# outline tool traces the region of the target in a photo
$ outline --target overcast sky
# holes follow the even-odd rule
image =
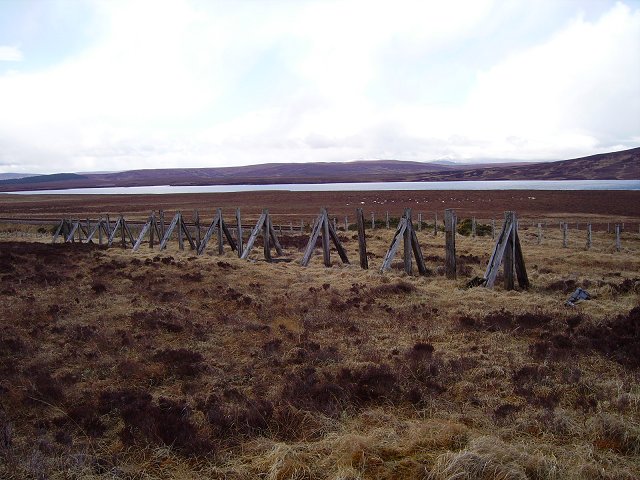
[[[640,1],[571,0],[367,1],[242,0],[210,1],[164,1],[0,0],[0,172],[100,171],[139,168],[221,166],[269,162],[340,161],[364,159],[438,160],[531,160],[562,159],[640,146]]]

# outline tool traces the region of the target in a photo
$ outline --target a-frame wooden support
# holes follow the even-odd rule
[[[382,273],[389,269],[394,258],[401,243],[403,243],[404,255],[404,269],[407,274],[412,274],[412,256],[415,257],[416,262],[420,275],[426,275],[427,271],[423,256],[411,218],[411,209],[405,209],[403,216],[400,220],[390,246],[384,258],[381,270]]]
[[[137,251],[140,247],[142,243],[147,232],[149,232],[149,248],[153,248],[155,241],[156,236],[160,239],[160,230],[155,216],[155,212],[151,212],[151,214],[145,224],[142,228],[134,245],[132,250]]]
[[[504,262],[504,285],[505,289],[510,290],[514,289],[514,270],[521,288],[525,289],[530,286],[527,274],[521,246],[518,234],[518,224],[515,212],[509,211],[505,213],[505,219],[503,227],[497,241],[486,270],[484,277],[484,286],[487,288],[493,288],[500,264]]]
[[[126,249],[128,242],[132,247],[135,243],[134,238],[129,226],[126,221],[122,215],[120,215],[117,220],[111,232],[107,244],[109,248],[112,245],[119,231],[120,232],[121,240],[121,246]]]
[[[269,263],[272,259],[271,254],[271,244],[275,247],[277,254],[282,255],[283,251],[272,224],[268,209],[265,209],[260,216],[249,238],[240,258],[245,259],[248,257],[259,234],[262,234],[264,245],[264,257]]]
[[[216,214],[207,231],[198,246],[197,252],[200,256],[204,251],[209,241],[214,233],[215,231],[218,242],[218,253],[222,255],[224,251],[223,247],[224,237],[226,237],[229,244],[235,252],[237,249],[237,244],[226,224],[222,216],[222,211],[219,207]]]
[[[71,230],[71,226],[70,222],[66,219],[62,219],[55,232],[51,243],[56,243],[58,238],[62,235],[63,243],[67,238]]]
[[[106,221],[104,219],[100,218],[98,221],[88,233],[84,243],[90,243],[97,232],[99,239],[99,244],[102,245],[102,238],[103,240],[102,234],[104,233],[107,238],[109,239],[110,233],[107,227]]]
[[[183,235],[185,236],[192,250],[196,249],[195,243],[183,219],[181,212],[177,212],[169,226],[164,233],[164,235],[160,243],[160,251],[167,247],[166,246],[173,232],[177,228],[177,232],[179,248],[180,250],[184,250]]]
[[[323,208],[317,218],[311,233],[311,235],[301,262],[302,267],[308,265],[316,245],[319,236],[322,235],[323,262],[326,267],[331,267],[330,250],[330,240],[332,240],[343,263],[350,264],[347,254],[338,237],[333,224],[329,220],[326,208]]]

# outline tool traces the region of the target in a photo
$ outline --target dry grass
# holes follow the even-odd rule
[[[239,261],[231,251],[220,257],[211,253],[196,258],[189,250],[150,251],[144,246],[139,253],[93,246],[37,244],[37,228],[22,228],[0,243],[0,464],[1,478],[159,478],[292,479],[637,478],[640,474],[640,402],[639,373],[640,237],[630,232],[623,234],[623,252],[615,252],[612,235],[596,231],[592,250],[586,251],[576,237],[568,250],[561,247],[560,230],[546,232],[544,244],[537,245],[533,229],[520,231],[532,286],[528,292],[463,288],[468,280],[483,273],[492,248],[490,237],[458,237],[459,280],[447,280],[443,275],[443,238],[424,231],[418,233],[431,274],[427,277],[408,276],[396,269],[382,276],[377,270],[393,233],[382,228],[369,232],[370,271],[338,263],[326,270],[318,254],[307,269],[293,263],[265,264],[255,251],[251,262]],[[574,309],[564,306],[564,299],[579,285],[594,296]],[[354,264],[357,260],[357,243],[348,231],[345,245]],[[295,261],[302,255],[293,245],[286,255]]]

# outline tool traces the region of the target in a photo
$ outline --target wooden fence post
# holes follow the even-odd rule
[[[421,231],[422,227],[422,213],[418,213],[418,231]]]
[[[371,226],[372,230],[375,229],[375,213],[373,212],[371,212]]]
[[[329,232],[329,224],[328,215],[326,209],[323,209],[322,234],[323,261],[325,266],[330,268],[331,264],[330,255]]]
[[[543,234],[542,230],[542,226],[541,223],[538,223],[537,228],[538,226],[538,244],[539,246],[542,242]]]
[[[509,211],[505,213],[505,223],[511,223],[513,227],[507,241],[504,253],[504,288],[507,290],[513,290],[515,285],[514,273],[515,265],[514,259],[515,255],[515,236],[513,232],[518,229],[514,213],[515,212]]]
[[[241,218],[241,212],[240,208],[236,208],[236,223],[237,243],[237,247],[238,257],[241,258],[243,253],[243,234]]]
[[[345,216],[344,221],[344,229],[346,233],[348,230],[348,218],[349,217]]]
[[[390,212],[386,211],[386,229],[389,229],[390,227],[389,217],[389,213]]]
[[[495,240],[496,227],[495,223],[495,219],[492,219],[491,223],[492,231],[492,239]]]
[[[616,251],[621,251],[621,247],[620,230],[620,226],[621,225],[617,224],[615,226],[615,243]]]
[[[368,269],[368,261],[366,249],[365,222],[362,208],[357,208],[356,212],[356,216],[358,233],[359,251],[360,263],[362,269]]]
[[[438,225],[438,221],[437,210],[434,214],[434,226],[433,235],[436,236],[437,236]]]
[[[567,248],[568,246],[568,234],[567,236],[568,224],[565,222],[564,221],[562,225],[563,239],[563,248]]]
[[[445,209],[445,244],[446,256],[445,261],[446,277],[452,279],[456,279],[456,258],[455,241],[456,225],[457,221],[455,211],[452,209]]]
[[[476,237],[476,218],[474,217],[472,217],[471,233],[472,237]]]
[[[160,210],[159,212],[160,220],[160,234],[162,239],[164,239],[165,233],[165,227],[164,210]],[[108,215],[107,217],[107,223],[108,221]]]
[[[411,224],[412,220],[411,219],[412,212],[411,208],[407,208],[404,213],[407,223],[407,227],[404,232],[403,245],[404,250],[403,254],[404,260],[404,269],[407,274],[411,276],[412,270],[412,261],[411,238],[411,230],[412,232]]]
[[[591,223],[588,223],[587,226],[587,241],[586,248],[589,249],[591,248],[592,244],[592,227]]]

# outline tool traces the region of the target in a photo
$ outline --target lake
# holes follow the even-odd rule
[[[40,194],[165,194],[192,193],[215,193],[265,191],[375,191],[398,190],[640,190],[640,180],[506,180],[504,181],[461,181],[439,182],[389,182],[355,183],[293,184],[243,185],[183,186],[173,186],[169,185],[155,186],[127,187],[83,188],[61,190],[46,190],[15,192],[10,193],[27,195]]]

